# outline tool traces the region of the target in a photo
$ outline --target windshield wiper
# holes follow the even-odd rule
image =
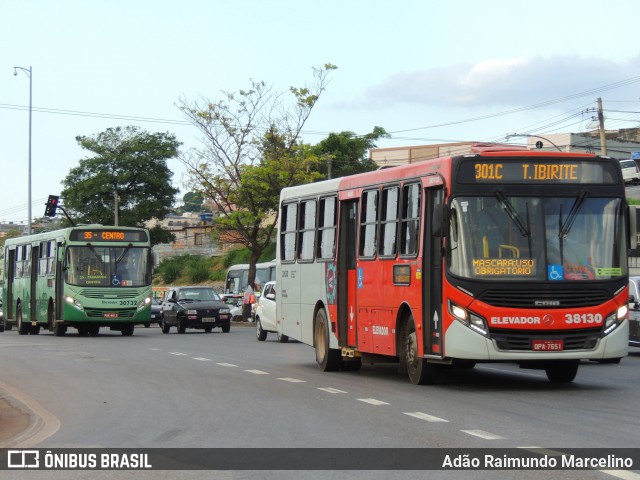
[[[515,209],[511,203],[501,190],[496,190],[495,195],[498,200],[500,204],[507,213],[519,230],[523,237],[528,237],[531,235],[528,227],[522,220],[518,213]]]
[[[576,218],[578,213],[582,207],[588,195],[588,191],[583,190],[572,206],[572,207],[565,221],[561,224],[558,235],[561,239],[567,237]]]

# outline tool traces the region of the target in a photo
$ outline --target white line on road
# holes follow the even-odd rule
[[[406,415],[420,419],[429,422],[449,422],[448,420],[437,417],[421,412],[402,412]]]
[[[212,361],[211,359],[203,357],[193,357],[194,360],[203,361]]]
[[[292,378],[278,378],[278,380],[280,380],[292,383],[306,383],[306,381],[298,379]]]
[[[346,393],[348,392],[337,389],[329,387],[319,387],[318,390],[321,390],[326,392],[335,394],[336,393]]]
[[[188,355],[186,353],[176,352],[168,352],[172,355],[179,356],[184,356]]]
[[[376,406],[381,405],[389,405],[389,403],[379,400],[371,398],[360,398],[356,400]]]
[[[269,373],[264,371],[258,370],[245,370],[246,372],[258,375],[268,375]]]
[[[228,363],[217,363],[217,365],[227,367],[237,367],[237,365]]]
[[[503,439],[506,437],[504,437],[481,430],[461,430],[461,432],[466,433],[473,436],[479,437],[484,439],[491,440]]]

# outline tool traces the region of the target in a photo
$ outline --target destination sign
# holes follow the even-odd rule
[[[148,240],[146,232],[141,231],[114,229],[105,230],[99,229],[79,229],[71,231],[70,240],[75,241],[100,242],[143,242]]]
[[[464,161],[460,166],[458,174],[458,180],[463,183],[539,183],[562,184],[611,184],[616,183],[613,165],[607,162],[564,160],[551,161],[547,159],[506,159],[502,161],[497,161],[484,159],[474,160]]]

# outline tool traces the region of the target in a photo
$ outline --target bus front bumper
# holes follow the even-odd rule
[[[599,339],[593,349],[568,350],[548,352],[525,350],[501,350],[497,348],[494,340],[485,337],[473,331],[458,321],[454,321],[448,329],[445,336],[445,352],[446,358],[466,359],[480,361],[496,361],[513,362],[543,360],[565,360],[586,359],[599,360],[619,358],[628,355],[629,331],[628,320],[624,320],[615,330],[608,335]]]

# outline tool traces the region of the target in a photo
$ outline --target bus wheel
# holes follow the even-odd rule
[[[100,326],[98,325],[91,325],[88,330],[88,332],[91,337],[95,337],[99,335]]]
[[[122,326],[121,330],[121,334],[124,336],[132,336],[134,332],[134,324],[132,323],[128,324],[126,324]]]
[[[19,335],[27,335],[30,331],[30,325],[26,324],[23,320],[22,308],[20,304],[17,309],[16,315],[17,321],[17,326]]]
[[[30,326],[30,334],[33,335],[38,335],[40,332],[40,325]]]
[[[267,337],[267,332],[262,329],[261,322],[259,317],[256,317],[256,337],[258,341],[265,341]]]
[[[5,318],[4,321],[4,329],[5,331],[9,331],[12,330],[13,325]]]
[[[210,326],[206,326],[208,327],[204,327],[205,334],[206,333],[211,333],[212,329],[212,327]]]
[[[411,315],[405,325],[403,337],[404,346],[403,353],[407,371],[409,378],[413,384],[417,385],[432,384],[436,383],[437,371],[437,366],[433,364],[428,363],[426,359],[420,357],[418,353],[418,342],[414,319]]]
[[[558,362],[552,363],[545,368],[546,375],[551,383],[571,383],[576,377],[579,365],[579,361],[565,361],[563,362]]]
[[[355,360],[342,360],[341,365],[341,369],[344,371],[358,371],[360,370],[362,366],[362,362],[359,358]]]
[[[64,336],[66,333],[67,327],[68,326],[60,322],[54,322],[53,327],[53,332],[54,336]]]
[[[314,332],[314,344],[316,355],[316,360],[319,367],[322,371],[337,371],[341,365],[341,355],[339,350],[329,349],[329,327],[326,313],[323,309],[319,309],[316,315],[316,318]]]

